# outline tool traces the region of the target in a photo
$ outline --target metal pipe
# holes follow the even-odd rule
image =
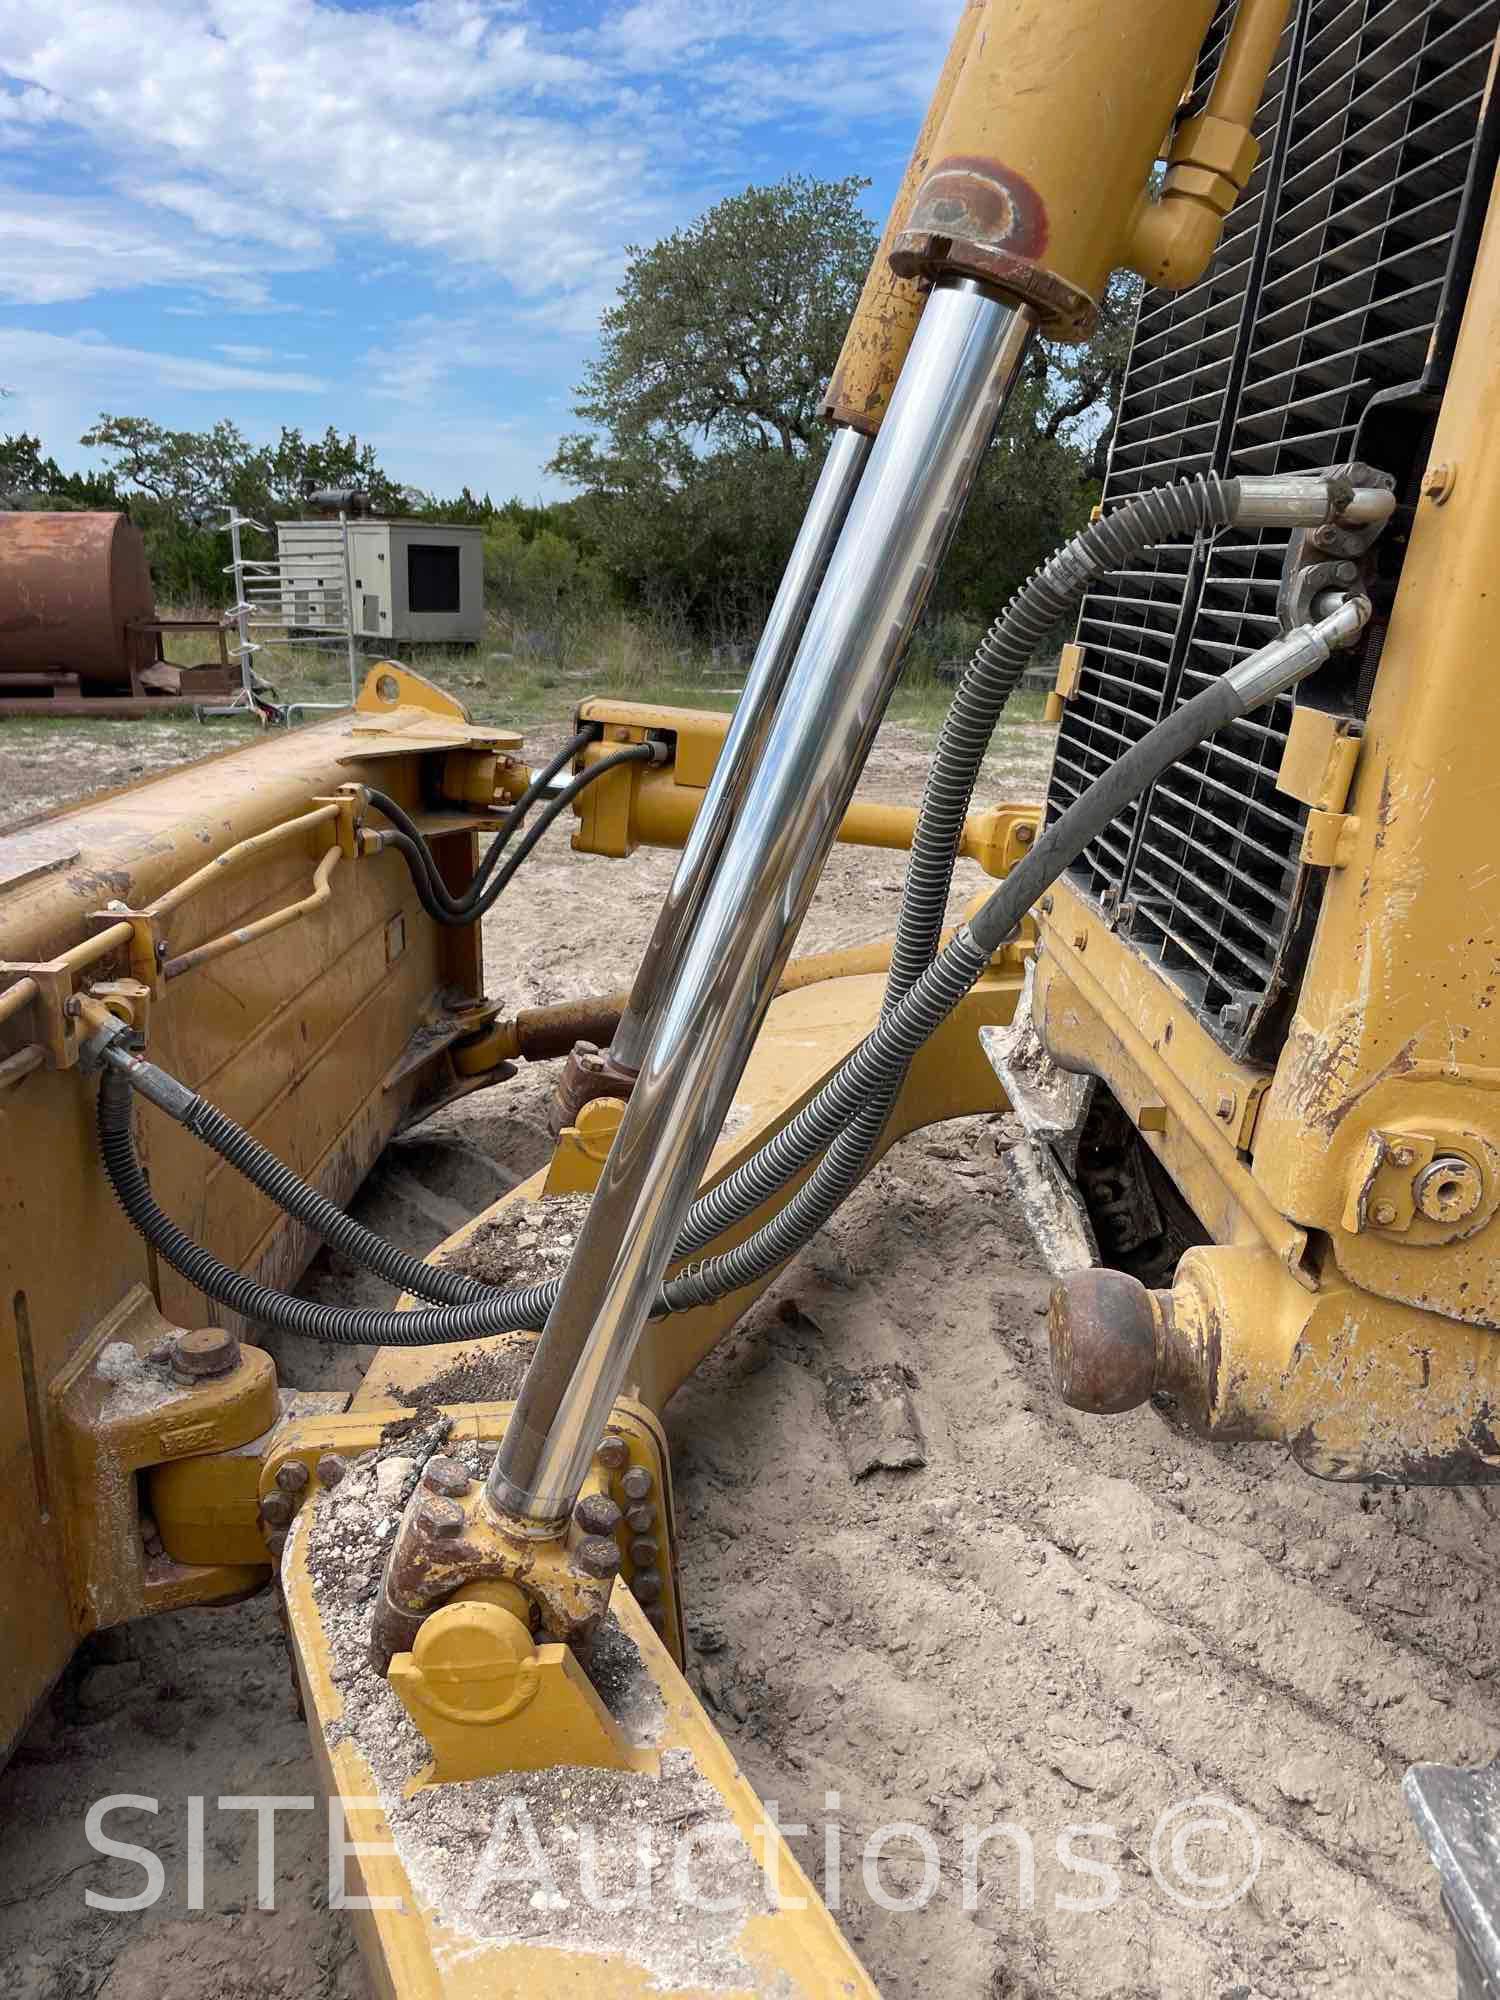
[[[824,574],[869,457],[873,439],[853,429],[839,428],[835,433],[709,783],[633,983],[630,998],[611,1043],[612,1057],[623,1068],[639,1070],[653,1032],[659,999],[673,987],[682,954],[730,828],[745,795]]]
[[[551,1536],[566,1522],[627,1371],[682,1225],[900,670],[903,654],[1035,330],[1035,316],[971,280],[939,284],[928,302],[769,733],[755,782],[730,832],[575,1248],[487,1482],[488,1500],[513,1532]]]

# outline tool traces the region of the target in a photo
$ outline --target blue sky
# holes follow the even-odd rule
[[[650,242],[727,192],[791,172],[868,175],[871,215],[884,217],[958,11],[959,0],[425,0],[409,6],[345,0],[0,0],[0,386],[0,430],[30,429],[66,467],[87,461],[76,440],[101,409],[198,429],[225,415],[258,440],[284,422],[319,432],[329,423],[373,439],[392,474],[432,491],[548,492],[541,468],[571,419],[571,392],[631,241]]]

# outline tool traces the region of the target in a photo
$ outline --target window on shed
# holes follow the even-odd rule
[[[456,545],[413,543],[408,546],[408,606],[412,614],[433,613],[457,613],[460,609],[460,552]]]

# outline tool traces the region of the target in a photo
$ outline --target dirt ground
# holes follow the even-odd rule
[[[1043,1319],[1048,1283],[994,1177],[1005,1121],[976,1118],[905,1141],[673,1403],[670,1414],[694,1680],[759,1794],[815,1833],[792,1843],[820,1883],[824,1821],[843,1826],[842,1920],[885,1995],[1087,2000],[1449,1999],[1455,1969],[1433,1877],[1399,1799],[1400,1774],[1413,1760],[1481,1761],[1500,1751],[1492,1504],[1468,1494],[1363,1492],[1311,1482],[1271,1450],[1219,1450],[1177,1433],[1149,1408],[1111,1421],[1071,1416],[1050,1395]],[[363,1999],[368,1990],[345,1917],[326,1909],[324,1842],[314,1813],[280,1815],[273,1910],[257,1910],[255,1820],[215,1801],[254,1791],[310,1800],[316,1786],[269,1592],[234,1610],[174,1616],[107,1637],[81,1657],[0,1786],[0,1971],[23,2000]],[[486,936],[490,991],[533,1005],[628,980],[672,861],[644,853],[626,867],[573,858],[561,838],[544,845]],[[421,1249],[546,1158],[546,1066],[456,1108],[391,1149],[358,1201],[364,1219]],[[908,1367],[929,1457],[926,1467],[848,1478],[824,1409],[830,1374],[895,1361]],[[821,950],[890,928],[902,876],[898,856],[837,850],[799,946]],[[888,1909],[861,1878],[862,1842],[890,1822],[913,1822],[938,1846],[940,1884],[922,1909]],[[116,1839],[151,1840],[166,1864],[162,1899],[139,1913],[87,1909],[84,1894],[137,1891],[140,1867],[99,1858],[83,1833],[89,1802],[113,1793],[138,1800],[109,1820]],[[929,747],[913,732],[887,730],[864,787],[873,797],[914,797]],[[1036,795],[1047,738],[1031,729],[1001,740],[986,794]],[[282,1374],[297,1385],[353,1383],[359,1357],[286,1346]],[[925,1861],[910,1836],[888,1845],[882,1902],[917,1901]],[[203,1909],[187,1906],[187,1796],[208,1796]],[[307,1277],[309,1293],[375,1300],[379,1286],[325,1258]],[[960,1893],[963,1828],[1016,1827],[983,1847],[974,1898]],[[1260,1852],[1249,1890],[1220,1909],[1209,1876],[1238,1886]],[[1172,1836],[1204,1816],[1229,1822],[1228,1835]],[[1023,1839],[1035,1849],[1033,1893],[1016,1858]],[[955,901],[979,885],[966,866]]]

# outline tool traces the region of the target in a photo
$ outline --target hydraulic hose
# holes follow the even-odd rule
[[[454,898],[444,882],[429,843],[406,811],[384,791],[372,787],[368,792],[369,802],[397,828],[411,845],[398,843],[410,866],[414,857],[423,869],[435,901],[457,913],[477,901],[516,827],[565,766],[602,733],[602,725],[591,723],[578,730],[535,776],[497,824],[494,838],[469,887],[462,895]]]
[[[454,1270],[423,1262],[366,1228],[289,1168],[235,1121],[159,1067],[130,1051],[122,1036],[103,1055],[109,1072],[122,1074],[130,1089],[158,1107],[219,1155],[288,1214],[307,1225],[322,1241],[401,1289],[438,1303],[456,1305],[493,1297],[493,1289]]]
[[[1216,731],[1247,714],[1326,660],[1334,646],[1350,643],[1370,616],[1368,600],[1351,598],[1330,615],[1261,649],[1160,721],[1059,816],[945,949],[812,1099],[757,1156],[694,1206],[689,1227],[728,1193],[732,1209],[745,1197],[732,1184],[761,1161],[786,1166],[778,1186],[827,1147],[827,1176],[814,1175],[782,1209],[742,1244],[667,1281],[662,1297],[671,1312],[707,1304],[775,1269],[810,1238],[846,1196],[848,1174],[861,1174],[865,1158],[856,1158],[882,1094],[892,1103],[914,1054],[977,982],[995,952],[1014,934],[1026,912],[1102,831],[1168,768]]]
[[[1169,538],[1225,528],[1237,519],[1241,503],[1240,483],[1211,476],[1177,482],[1140,497],[1077,534],[1020,588],[986,635],[960,679],[936,747],[912,843],[884,1000],[886,1012],[899,1003],[931,965],[938,946],[966,817],[995,726],[1033,654],[1096,578],[1118,569],[1143,549]],[[829,1149],[810,1180],[780,1215],[791,1229],[793,1215],[831,1215],[857,1184],[885,1123],[873,1099],[856,1113],[851,1127],[822,1136],[823,1122],[795,1120],[700,1202],[702,1223],[690,1222],[679,1250],[689,1256],[763,1206],[819,1152]],[[905,1078],[904,1069],[880,1099],[889,1111]]]
[[[1003,711],[1036,651],[1098,578],[1121,568],[1142,550],[1165,540],[1220,530],[1234,523],[1239,503],[1239,483],[1210,476],[1173,483],[1141,496],[1087,527],[1058,551],[1018,590],[984,637],[958,683],[936,747],[913,839],[890,968],[889,987],[898,997],[916,983],[936,953],[965,823],[985,755]]]
[[[371,793],[371,802],[393,822],[393,829],[380,834],[381,845],[396,848],[406,861],[414,889],[425,912],[440,926],[455,928],[470,926],[488,913],[547,830],[584,790],[615,769],[627,763],[657,761],[664,753],[651,743],[624,746],[586,767],[552,797],[527,828],[523,836],[501,859],[507,827],[515,825],[521,800],[506,818],[476,883],[486,874],[490,876],[481,893],[455,900],[442,883],[427,843],[405,811],[383,793]],[[540,778],[528,790],[539,796]],[[559,768],[567,759],[566,754],[557,760]]]
[[[1030,907],[1103,829],[1165,770],[1209,735],[1280,692],[1356,636],[1369,616],[1369,602],[1355,598],[1318,622],[1264,648],[1161,721],[1060,816],[905,995],[778,1138],[797,1132],[811,1136],[804,1160],[831,1144],[900,1079],[915,1052],[962,1000]],[[234,1271],[189,1238],[157,1205],[133,1147],[131,1061],[106,1047],[98,1103],[99,1138],[106,1172],[128,1218],[164,1259],[202,1291],[253,1321],[331,1342],[418,1346],[543,1326],[559,1281],[482,1292],[465,1303],[400,1312],[339,1308],[290,1297]],[[657,1312],[681,1311],[725,1296],[793,1255],[825,1220],[826,1189],[812,1202],[812,1180],[780,1214],[740,1246],[668,1281],[658,1298]],[[177,1117],[183,1104],[164,1101],[155,1086],[146,1093]],[[689,1222],[696,1223],[710,1196],[696,1203]],[[168,1078],[184,1103],[194,1095]],[[246,1172],[261,1162],[245,1152]]]

